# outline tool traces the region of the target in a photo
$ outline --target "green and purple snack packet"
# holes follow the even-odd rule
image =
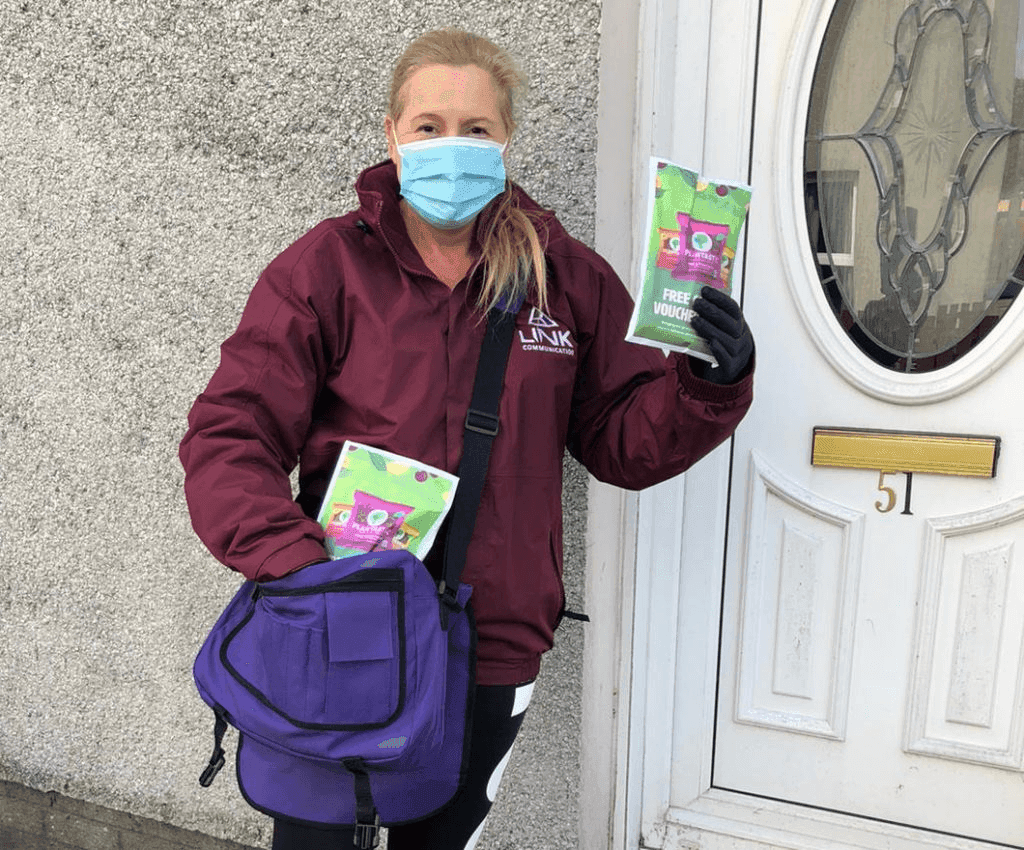
[[[648,246],[640,269],[642,282],[626,337],[631,342],[671,350],[682,351],[713,363],[715,359],[704,342],[693,330],[690,323],[694,315],[691,305],[706,284],[731,294],[731,277],[740,235],[749,207],[751,188],[744,184],[710,180],[666,160],[652,157],[650,172],[651,189],[648,216]]]
[[[429,550],[450,507],[458,484],[457,476],[408,458],[373,447],[346,440],[317,518],[325,531],[325,546],[335,559],[367,552],[406,549],[422,559]]]

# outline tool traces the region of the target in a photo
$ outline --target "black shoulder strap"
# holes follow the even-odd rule
[[[443,572],[438,591],[451,608],[456,608],[455,595],[474,527],[494,438],[498,432],[500,400],[508,358],[515,329],[515,318],[522,304],[522,298],[516,304],[500,305],[491,309],[478,363],[470,406],[466,418],[463,437],[463,449],[458,472],[459,482],[450,514],[449,529],[445,543]],[[446,625],[447,618],[443,612],[442,617]]]

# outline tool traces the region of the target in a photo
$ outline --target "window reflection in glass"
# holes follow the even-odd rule
[[[996,324],[1019,293],[1024,277],[1024,90],[1024,49],[1021,0],[914,0],[838,0],[824,40],[812,88],[805,153],[807,219],[811,243],[827,299],[842,327],[867,356],[890,370],[925,373],[950,364],[974,347]]]

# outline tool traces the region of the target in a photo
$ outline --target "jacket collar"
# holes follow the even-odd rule
[[[396,168],[390,159],[364,170],[359,176],[355,186],[359,200],[359,215],[371,229],[379,233],[398,261],[408,271],[433,277],[409,238],[399,204],[399,185]]]
[[[379,232],[397,259],[408,271],[433,277],[409,238],[399,204],[400,197],[397,170],[393,162],[387,160],[362,171],[355,184],[360,206],[359,215],[371,229]],[[541,207],[517,185],[512,186],[520,208],[540,214],[540,223],[547,232],[547,242],[558,236],[562,231],[552,212]],[[541,242],[545,244],[545,234],[541,235]],[[487,209],[481,215],[487,215]]]

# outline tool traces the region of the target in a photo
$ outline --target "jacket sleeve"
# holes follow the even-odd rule
[[[275,578],[327,557],[323,546],[324,534],[317,521],[306,517],[293,498],[289,476],[295,466],[311,422],[314,403],[326,369],[319,317],[311,299],[317,276],[306,263],[298,243],[275,260],[262,275],[250,295],[237,330],[221,347],[221,360],[205,391],[196,399],[188,418],[188,429],[178,452],[185,471],[185,492],[194,530],[219,561],[255,580]]]
[[[581,346],[581,357],[575,386],[568,442],[569,451],[599,480],[628,489],[643,489],[682,473],[732,434],[752,402],[753,360],[744,375],[735,384],[720,386],[696,377],[689,367],[689,355],[674,353],[667,358],[657,349],[625,341],[634,301],[611,267],[595,255],[588,302],[582,305],[577,315],[585,315],[589,331]]]

